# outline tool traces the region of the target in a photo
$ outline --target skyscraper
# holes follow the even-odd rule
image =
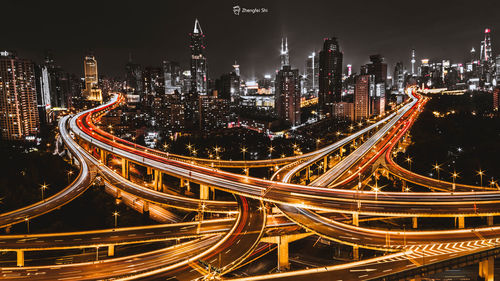
[[[370,88],[374,83],[374,75],[361,75],[357,77],[356,82],[354,96],[354,112],[355,120],[361,120],[369,118],[370,114]]]
[[[17,58],[12,52],[0,52],[0,126],[2,139],[9,140],[21,140],[26,137],[31,137],[37,134],[39,130],[39,117],[37,107],[37,100],[34,65],[30,60],[22,59]]]
[[[196,18],[193,32],[189,34],[191,39],[190,49],[191,51],[191,91],[193,94],[206,95],[207,93],[207,82],[208,78],[207,75],[208,71],[206,55],[205,54],[206,44],[205,35],[202,30],[198,20]]]
[[[280,55],[280,69],[283,69],[284,66],[290,65],[289,58],[289,53],[287,39],[286,37],[284,42],[282,37]]]
[[[102,95],[101,91],[98,87],[98,73],[97,62],[93,54],[89,54],[85,57],[84,62],[85,84],[85,88],[83,94],[86,100],[97,101],[102,102]]]
[[[133,63],[131,57],[129,57],[129,61],[126,65],[125,68],[126,74],[125,72],[126,80],[126,87],[127,93],[132,94],[138,95],[142,97],[144,92],[143,91],[143,81],[142,70],[141,65]]]
[[[277,114],[280,119],[289,122],[293,126],[300,124],[300,78],[298,69],[292,69],[290,65],[286,65],[276,74],[276,85],[275,83],[276,91],[275,90],[276,98],[276,110]]]
[[[398,91],[402,93],[404,89],[404,70],[403,63],[401,62],[397,62],[394,69],[393,77],[394,85]]]
[[[165,94],[172,94],[176,91],[181,92],[181,68],[179,64],[179,63],[167,60],[163,62],[164,81],[165,89]]]
[[[490,33],[491,30],[488,28],[486,28],[484,34],[484,39],[481,43],[481,50],[480,59],[483,64],[486,63],[491,64],[493,59],[492,54],[491,40]]]
[[[319,62],[317,58],[316,52],[312,52],[312,54],[308,57],[306,61],[305,82],[306,93],[313,96],[317,96],[319,86],[318,84]]]
[[[336,38],[332,37],[331,39],[325,38],[323,48],[320,52],[319,57],[319,76],[318,80],[319,84],[319,91],[318,95],[319,99],[318,103],[321,116],[328,116],[332,114],[333,108],[333,103],[341,101],[342,79],[342,68],[343,54],[340,50],[339,44]]]

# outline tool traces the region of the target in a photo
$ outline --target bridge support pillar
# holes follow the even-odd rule
[[[290,268],[289,259],[289,255],[288,240],[285,236],[281,236],[279,237],[278,246],[278,270],[281,271],[287,270]]]
[[[458,222],[457,226],[460,230],[461,229],[465,228],[465,217],[463,216],[458,216],[457,218]]]
[[[146,171],[147,175],[152,175],[152,168],[150,167],[146,167],[147,170]]]
[[[114,256],[114,245],[109,245],[108,248],[108,256]]]
[[[143,201],[143,213],[149,213],[149,202],[147,201]]]
[[[18,250],[16,251],[17,259],[17,266],[20,267],[24,267],[24,251],[20,250]]]
[[[200,185],[200,199],[203,200],[208,200],[209,198],[209,186],[201,184]]]
[[[412,217],[412,227],[413,229],[417,229],[418,227],[418,221],[417,217]]]
[[[492,257],[490,257],[480,262],[479,263],[479,277],[485,278],[483,279],[486,281],[494,281],[494,258]]]
[[[353,246],[353,260],[359,260],[359,247],[357,246]],[[359,213],[355,212],[357,213],[353,213],[353,225],[358,226],[359,226]]]
[[[487,216],[487,225],[489,226],[493,226],[494,222],[494,216]]]
[[[405,192],[406,190],[407,185],[405,180],[402,180],[402,192]]]
[[[100,158],[101,162],[105,165],[107,165],[107,152],[105,150],[101,149],[100,152]]]
[[[326,172],[328,168],[328,156],[325,156],[323,160],[323,173],[327,173]]]
[[[8,234],[10,233],[11,229],[11,225],[10,225],[6,227],[5,228],[5,233]]]
[[[215,200],[215,195],[216,197],[215,191],[215,187],[210,187],[210,191],[212,194],[212,200]]]
[[[129,179],[129,161],[123,158],[122,159],[122,177],[128,179]]]
[[[310,178],[310,174],[311,172],[310,167],[309,165],[306,169],[306,180],[309,180]]]
[[[154,190],[161,191],[163,191],[162,172],[158,170],[154,170],[154,180],[153,184],[154,186]]]

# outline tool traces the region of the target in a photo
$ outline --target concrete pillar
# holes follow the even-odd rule
[[[180,183],[179,184],[181,188],[185,187],[185,180],[182,178],[179,179]]]
[[[100,152],[100,158],[101,162],[105,165],[107,165],[107,153],[106,151],[101,149]]]
[[[357,213],[353,213],[353,225],[358,226],[359,226],[359,213],[355,212]]]
[[[487,225],[489,226],[493,226],[494,222],[493,223],[494,217],[495,216],[487,216]]]
[[[154,171],[153,189],[159,191],[163,191],[162,172],[158,170],[154,170],[153,173]]]
[[[114,256],[114,245],[109,245],[108,248],[108,256]]]
[[[405,180],[402,180],[402,192],[405,192],[407,185]]]
[[[357,246],[353,246],[353,260],[359,260],[359,247]],[[358,226],[359,226],[359,213],[355,212],[357,213],[353,213],[353,225]]]
[[[418,227],[418,222],[417,217],[412,217],[412,228],[417,229]]]
[[[285,238],[287,237],[281,236],[279,237],[278,246],[278,270],[281,271],[287,270],[290,268],[289,259],[288,239]]]
[[[311,174],[310,170],[310,166],[309,165],[306,169],[306,180],[309,180],[310,178],[310,172]]]
[[[147,175],[152,175],[152,168],[150,167],[146,167],[147,169]]]
[[[24,251],[20,250],[18,250],[16,251],[17,257],[17,266],[20,267],[24,267]]]
[[[214,187],[210,187],[210,191],[212,194],[212,200],[215,200],[215,194],[216,196],[215,192],[215,188]]]
[[[458,219],[458,228],[461,229],[465,228],[465,217],[463,216],[459,216],[457,217]]]
[[[200,185],[200,199],[203,200],[208,200],[209,198],[209,186],[201,184]]]
[[[325,156],[323,162],[324,163],[323,166],[323,173],[327,173],[326,172],[328,168],[328,156]]]
[[[485,278],[483,279],[486,281],[494,281],[494,258],[492,257],[490,257],[480,262],[479,263],[479,277]]]
[[[123,158],[122,159],[122,177],[128,179],[129,179],[129,161]]]

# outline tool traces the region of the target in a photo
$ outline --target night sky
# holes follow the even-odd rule
[[[17,50],[19,57],[42,61],[44,49],[51,49],[58,64],[68,71],[78,74],[83,72],[82,60],[86,50],[93,49],[98,59],[100,74],[111,76],[122,76],[130,51],[134,62],[146,65],[159,66],[162,60],[167,59],[180,62],[185,69],[189,66],[189,38],[188,33],[192,31],[195,18],[199,19],[202,28],[207,37],[207,53],[210,77],[215,78],[225,72],[229,72],[234,61],[238,59],[243,77],[251,80],[254,76],[273,72],[279,64],[279,47],[282,35],[288,37],[291,65],[303,70],[306,58],[314,50],[321,49],[323,37],[337,37],[344,53],[344,65],[351,62],[354,71],[359,72],[359,66],[367,62],[370,54],[381,53],[390,65],[391,74],[393,63],[401,59],[409,69],[409,55],[412,47],[417,49],[417,58],[448,58],[455,62],[463,62],[472,46],[478,51],[485,26],[492,29],[492,43],[494,56],[500,53],[500,1],[494,0],[456,1],[443,0],[421,1],[339,1],[335,0],[315,1],[219,1],[147,1],[36,1],[2,0],[0,21],[2,26],[0,44],[0,50]],[[267,13],[233,15],[234,4],[244,8],[267,8]]]

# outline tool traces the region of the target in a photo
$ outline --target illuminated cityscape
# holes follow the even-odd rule
[[[0,58],[0,148],[2,168],[0,179],[0,280],[373,280],[500,281],[500,96],[500,25],[497,19],[500,2],[477,0],[474,4],[451,1],[390,2],[286,1],[205,1],[148,3],[125,1],[73,3],[71,10],[65,1],[38,2],[8,1],[3,4]]]

